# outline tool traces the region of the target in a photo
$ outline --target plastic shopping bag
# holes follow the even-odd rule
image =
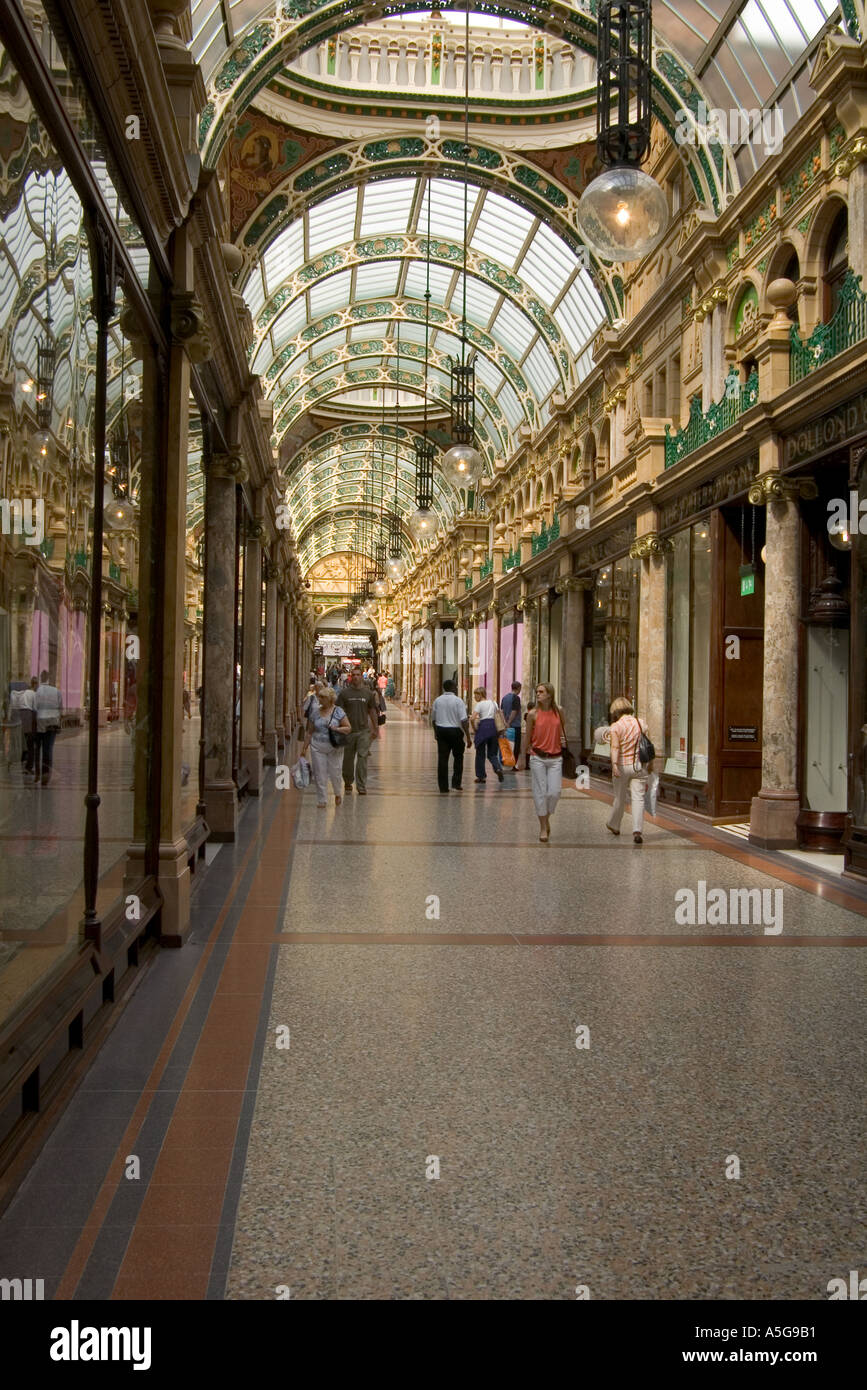
[[[504,769],[514,769],[515,765],[515,760],[514,751],[512,743],[505,734],[501,734],[498,740],[502,765]]]
[[[657,802],[660,778],[658,774],[654,772],[648,775],[647,810],[651,816],[655,816],[657,809]]]
[[[303,791],[309,786],[311,779],[311,766],[306,758],[300,757],[298,761],[291,770],[291,774],[295,788]]]

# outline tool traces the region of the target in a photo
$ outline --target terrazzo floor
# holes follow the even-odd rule
[[[606,833],[607,796],[565,788],[548,846],[539,844],[527,773],[476,789],[467,763],[462,794],[437,793],[432,732],[394,704],[369,766],[368,794],[319,811],[313,794],[268,792],[245,812],[239,843],[223,846],[194,898],[195,927],[185,950],[158,956],[32,1173],[0,1223],[0,1246],[47,1280],[55,1298],[352,1299],[574,1299],[580,1285],[595,1299],[827,1299],[827,1281],[866,1265],[864,1111],[867,894],[853,886],[811,882],[809,867],[664,820],[646,822],[644,845]],[[780,890],[783,930],[769,933],[763,921],[689,924],[675,920],[679,890]],[[142,1181],[124,1182],[123,1160],[131,1151],[142,1156]]]

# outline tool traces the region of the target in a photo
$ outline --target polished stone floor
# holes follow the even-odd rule
[[[865,1264],[864,1074],[866,1061],[867,893],[835,874],[821,875],[687,822],[647,821],[643,846],[606,833],[607,795],[565,788],[548,845],[540,845],[527,773],[476,789],[468,763],[462,793],[437,793],[433,735],[414,716],[394,705],[369,767],[369,794],[318,810],[313,793],[268,791],[245,810],[238,844],[222,847],[195,892],[195,928],[185,949],[157,957],[0,1227],[1,1276],[17,1261],[61,1298],[573,1299],[580,1284],[596,1299],[827,1299],[827,1281]],[[676,920],[676,893],[768,889],[783,930],[767,932],[764,920],[693,926]],[[141,1157],[141,1179],[127,1181],[123,1164],[131,1153]]]

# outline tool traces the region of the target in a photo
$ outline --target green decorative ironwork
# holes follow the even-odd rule
[[[470,149],[468,161],[471,165],[475,165],[488,169],[500,168],[503,162],[501,156],[494,151],[474,144]],[[452,139],[442,142],[441,148],[444,158],[458,162],[463,160],[463,143]]]
[[[546,528],[544,524],[540,533],[532,537],[531,546],[531,555],[535,556],[543,552],[551,544],[559,538],[560,532],[559,516],[555,516],[550,527]]]
[[[568,199],[565,194],[541,175],[539,171],[524,165],[518,165],[515,170],[515,176],[516,180],[553,206],[560,208],[567,206]]]
[[[793,325],[791,332],[790,367],[790,384],[799,381],[849,347],[867,338],[867,296],[860,286],[861,279],[849,268],[840,288],[837,308],[828,323],[818,324],[806,342],[802,341],[797,327]]]
[[[329,157],[317,164],[312,168],[302,172],[294,179],[293,184],[296,191],[305,193],[319,184],[339,175],[349,169],[351,161],[347,155],[338,154]]]
[[[74,568],[77,569],[79,568],[87,570],[88,568],[88,557],[87,553],[83,551],[75,552],[74,559]]]
[[[272,25],[264,23],[255,28],[243,39],[230,58],[223,66],[215,81],[215,89],[222,93],[230,91],[242,74],[256,57],[269,45],[275,35]]]
[[[418,159],[424,154],[424,143],[421,139],[412,137],[402,137],[372,142],[364,146],[362,152],[365,158],[375,162],[384,160],[401,158],[406,159]]]
[[[759,389],[758,372],[754,369],[750,374],[746,383],[741,383],[736,371],[733,367],[727,375],[725,391],[722,400],[711,405],[706,413],[702,411],[700,395],[693,396],[690,405],[690,418],[684,428],[672,434],[670,425],[666,425],[665,452],[665,467],[668,468],[733,426],[744,412],[757,402]]]
[[[265,233],[271,224],[288,206],[288,198],[282,194],[274,197],[268,202],[250,226],[244,237],[244,244],[249,247],[255,245]]]
[[[120,578],[120,567],[114,562],[109,562],[109,578],[114,581],[119,582]]]
[[[492,574],[493,570],[493,556],[488,556],[481,566],[480,569],[480,574],[481,580],[484,580]]]
[[[862,38],[857,12],[854,0],[841,0],[840,7],[845,21],[846,29],[849,35],[860,42]]]
[[[45,537],[38,548],[40,553],[44,559],[49,560],[53,559],[55,545],[55,541],[54,537]]]
[[[503,562],[503,568],[504,572],[508,572],[520,565],[521,561],[520,549],[518,548],[508,553]]]
[[[470,575],[466,576],[464,582],[464,586],[466,591],[472,589],[473,583],[473,578],[471,573]]]

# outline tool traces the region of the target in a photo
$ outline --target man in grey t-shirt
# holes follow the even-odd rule
[[[352,791],[353,781],[357,781],[358,795],[366,795],[366,770],[371,741],[379,738],[377,695],[365,683],[359,666],[338,693],[337,704],[346,712],[352,731],[347,737],[343,762],[343,781],[347,794]]]
[[[443,693],[434,700],[431,709],[431,723],[434,729],[438,752],[437,774],[440,794],[447,794],[449,790],[449,756],[453,756],[452,789],[462,791],[462,777],[465,746],[470,747],[472,742],[469,730],[468,714],[465,702],[457,696],[455,682],[446,679],[443,683]]]

